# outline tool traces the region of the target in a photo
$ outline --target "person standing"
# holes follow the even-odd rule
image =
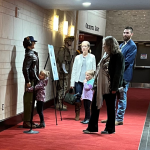
[[[121,45],[120,43],[120,48],[123,55],[125,59],[125,66],[124,77],[123,77],[125,85],[124,83],[124,85],[123,98],[118,100],[118,108],[116,114],[116,120],[115,125],[123,125],[123,121],[125,112],[127,105],[127,93],[130,82],[132,78],[133,70],[134,61],[136,56],[137,51],[137,47],[136,45],[131,38],[132,38],[133,34],[133,28],[128,26],[124,28],[123,35],[123,39],[124,41]],[[103,120],[100,122],[105,123],[107,122],[107,120]],[[117,102],[116,103],[117,105]]]
[[[68,90],[69,86],[69,76],[71,71],[70,70],[72,58],[71,57],[71,47],[72,43],[74,40],[74,36],[67,36],[64,40],[64,46],[60,47],[59,51],[58,51],[56,63],[57,63],[59,77],[59,81],[57,85],[57,98],[56,109],[58,110],[62,109],[60,110],[67,110],[67,106],[63,104],[62,103],[62,102],[64,98],[64,93]]]
[[[34,89],[36,92],[36,98],[37,104],[36,102],[37,113],[39,114],[40,120],[40,124],[35,127],[40,128],[45,128],[45,125],[43,112],[43,108],[46,95],[46,91],[45,87],[46,87],[48,83],[49,71],[43,70],[41,70],[39,75],[39,79],[40,79],[34,88],[33,86],[32,86],[28,88],[26,88],[26,91],[31,92],[33,92]]]
[[[24,76],[25,82],[25,88],[28,88],[36,84],[38,80],[39,70],[39,62],[38,53],[33,50],[36,42],[37,42],[34,38],[33,36],[29,36],[24,38],[23,45],[25,49],[25,57],[23,63],[22,71]],[[32,103],[33,101],[33,93],[31,93],[27,91],[25,91],[24,96],[24,110],[23,127],[26,128],[30,128],[31,126],[30,120],[31,120]],[[33,122],[32,123],[32,127],[35,128],[36,128],[36,124]]]
[[[98,124],[100,108],[102,107],[103,99],[106,101],[107,110],[107,114],[108,118],[107,121],[104,131],[101,131],[101,134],[111,134],[115,132],[115,105],[116,93],[120,87],[121,87],[123,82],[124,64],[124,58],[120,50],[119,45],[117,41],[114,37],[110,36],[104,37],[103,48],[105,52],[103,56],[98,65],[95,76],[94,78],[97,79],[97,87],[95,87],[91,109],[91,117],[89,121],[88,126],[86,130],[83,130],[83,132],[88,134],[92,132],[98,132]]]
[[[94,75],[94,71],[93,70],[90,70],[86,71],[86,76],[84,82],[83,90],[81,98],[82,101],[83,99],[85,112],[85,117],[83,121],[81,121],[81,123],[86,124],[88,124],[90,117],[90,110],[91,104],[93,97],[93,91],[94,77],[93,79]]]
[[[128,26],[126,27],[125,28],[123,32],[123,39],[124,41],[120,46],[121,51],[125,59],[125,68],[124,75],[123,79],[124,79],[126,83],[123,94],[123,98],[118,100],[118,107],[116,115],[116,123],[114,124],[119,125],[123,125],[123,121],[125,112],[127,105],[127,93],[130,82],[132,78],[133,70],[134,61],[136,56],[137,51],[137,47],[136,45],[131,38],[133,35],[133,28]]]
[[[75,101],[75,120],[78,121],[79,119],[81,104],[81,97],[83,88],[83,84],[85,77],[85,72],[89,70],[91,70],[95,71],[96,69],[96,62],[95,57],[94,55],[89,52],[91,52],[90,47],[90,43],[87,41],[83,41],[81,45],[81,48],[83,53],[79,55],[76,56],[74,61],[72,71],[71,78],[71,82],[70,84],[71,88],[75,88],[75,94],[77,94],[77,97]]]

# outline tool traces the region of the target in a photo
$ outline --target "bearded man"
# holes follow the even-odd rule
[[[121,51],[125,59],[125,66],[124,77],[123,77],[126,82],[126,83],[123,94],[123,98],[121,99],[119,99],[118,103],[118,107],[116,117],[116,123],[114,124],[119,125],[123,125],[123,121],[125,112],[127,105],[127,93],[130,82],[132,78],[133,70],[134,61],[136,56],[137,51],[137,47],[136,45],[131,38],[133,35],[133,28],[128,26],[128,27],[125,28],[123,32],[123,39],[124,41],[120,46]]]

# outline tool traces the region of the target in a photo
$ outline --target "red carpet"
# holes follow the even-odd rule
[[[31,134],[33,135],[22,133],[27,129],[19,128],[17,127],[22,124],[22,123],[0,133],[0,150],[21,150],[19,149],[28,150],[28,149],[35,150],[33,149],[40,150],[83,150],[81,149],[88,150],[138,150],[138,148],[143,128],[150,99],[150,89],[134,89],[130,88],[128,92],[128,104],[126,112],[124,121],[124,125],[116,127],[116,133],[109,135],[101,135],[100,132],[104,129],[105,125],[99,122],[99,133],[91,134],[83,134],[81,130],[86,129],[87,125],[83,125],[78,121],[74,121],[74,107],[68,104],[68,111],[63,111],[62,113],[63,121],[60,120],[60,116],[57,110],[58,125],[56,127],[55,117],[55,113],[53,108],[48,109],[44,111],[46,125],[46,129],[35,129],[41,133],[37,134]],[[100,113],[100,120],[106,119],[106,109],[105,104]],[[81,117],[81,121],[84,117],[84,110],[82,106]],[[34,121],[39,121],[38,115],[34,116]]]

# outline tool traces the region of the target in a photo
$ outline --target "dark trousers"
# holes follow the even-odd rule
[[[79,93],[77,96],[77,97],[75,102],[81,102],[81,98],[83,87],[83,83],[81,82],[75,82],[75,94]]]
[[[40,123],[44,123],[43,109],[44,103],[43,101],[37,101],[36,105],[37,107],[37,112],[39,115],[40,119]]]
[[[93,132],[98,132],[98,125],[99,115],[100,109],[97,109],[96,102],[97,90],[94,91],[93,100],[91,106],[91,115],[88,126],[87,130]]]
[[[106,102],[107,110],[107,121],[105,130],[106,130],[110,133],[115,132],[115,104],[116,94],[106,94],[105,93],[104,98]],[[98,132],[98,125],[99,115],[100,109],[97,109],[96,103],[97,89],[94,93],[93,99],[91,107],[91,115],[87,130],[93,132]]]
[[[91,101],[87,99],[84,99],[84,106],[85,112],[85,116],[84,120],[90,119],[90,109]]]
[[[116,94],[106,94],[102,97],[105,99],[107,108],[107,121],[105,130],[109,132],[110,133],[115,132],[115,106]]]

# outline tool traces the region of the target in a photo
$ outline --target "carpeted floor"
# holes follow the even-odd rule
[[[103,135],[99,133],[105,128],[105,124],[100,123],[100,120],[106,119],[106,108],[105,103],[100,112],[99,125],[99,132],[92,134],[84,134],[81,130],[86,129],[87,125],[81,124],[80,122],[84,117],[84,108],[82,107],[81,113],[81,117],[80,121],[74,121],[74,106],[68,104],[68,111],[63,111],[62,116],[63,120],[61,122],[59,111],[57,111],[57,117],[58,125],[56,125],[55,112],[53,108],[50,108],[44,111],[45,120],[46,124],[46,129],[35,129],[41,133],[37,134],[26,134],[22,132],[28,129],[19,128],[22,123],[19,124],[11,128],[0,133],[0,150],[18,150],[22,149],[25,150],[29,149],[34,150],[34,149],[39,150],[83,150],[81,149],[88,150],[138,150],[138,148],[146,116],[146,115],[150,100],[150,89],[138,89],[130,88],[128,92],[128,104],[126,112],[124,121],[124,125],[118,126],[116,128],[116,133],[109,135]],[[39,121],[38,115],[34,116],[34,121],[37,122]]]

